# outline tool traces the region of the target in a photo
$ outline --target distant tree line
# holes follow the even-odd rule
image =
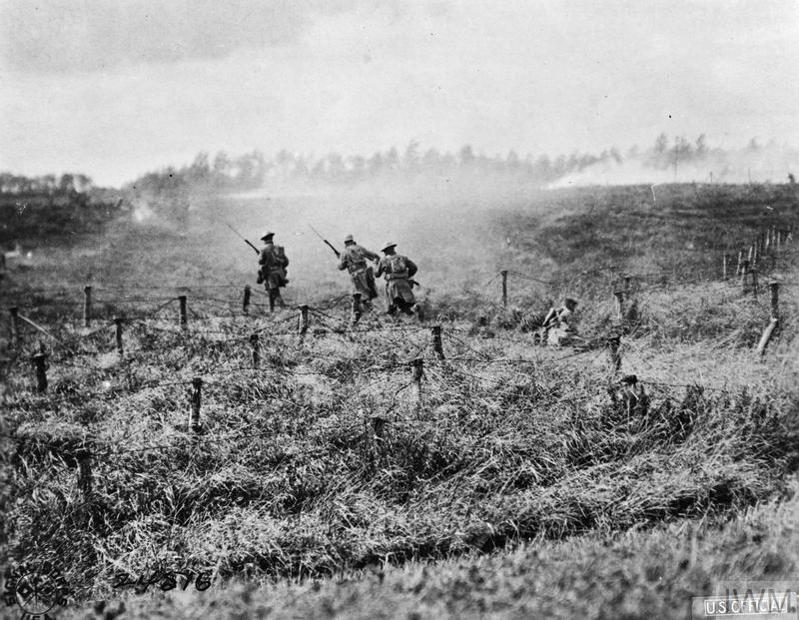
[[[0,172],[0,193],[18,195],[57,195],[84,194],[95,188],[92,179],[84,174],[76,173],[64,173],[59,177],[53,174],[31,177],[4,172]]]
[[[463,172],[471,176],[490,175],[505,175],[544,185],[599,163],[621,164],[626,160],[637,160],[645,166],[660,169],[725,154],[724,150],[710,147],[704,134],[691,141],[682,135],[672,139],[662,133],[648,149],[630,148],[624,154],[615,146],[597,154],[574,152],[569,155],[563,154],[553,158],[546,154],[522,156],[512,149],[506,154],[489,156],[477,152],[468,144],[454,153],[433,148],[421,149],[418,142],[412,141],[401,151],[395,147],[368,155],[349,155],[333,152],[321,156],[297,154],[284,149],[269,158],[258,150],[236,157],[220,151],[212,157],[206,152],[199,153],[191,164],[178,168],[171,167],[146,174],[130,184],[127,188],[164,193],[197,186],[244,190],[259,187],[269,180],[332,184],[354,184],[372,179],[410,179],[417,176],[455,176]],[[745,150],[756,150],[762,148],[753,138]]]

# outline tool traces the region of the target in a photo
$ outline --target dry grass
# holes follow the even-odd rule
[[[629,570],[632,595],[616,584],[597,608],[633,614],[651,602],[646,588],[654,569],[645,559],[662,552],[668,585],[664,605],[677,600],[690,582],[679,547],[670,553],[667,542],[686,521],[702,520],[711,562],[749,507],[783,496],[797,464],[796,362],[788,355],[795,302],[793,292],[783,296],[786,319],[780,339],[763,363],[750,349],[768,314],[767,308],[742,297],[732,284],[714,283],[637,290],[638,314],[623,336],[623,370],[642,376],[652,399],[648,410],[629,412],[611,405],[606,392],[609,369],[599,340],[615,327],[607,287],[584,275],[593,254],[580,261],[566,253],[560,277],[572,270],[571,287],[582,291],[581,329],[593,346],[581,354],[533,347],[530,329],[541,302],[538,282],[514,288],[516,309],[489,311],[490,327],[470,331],[474,307],[465,307],[458,291],[438,299],[433,310],[454,318],[444,323],[446,362],[432,358],[427,330],[349,332],[329,327],[336,321],[322,317],[303,344],[280,323],[269,318],[194,320],[190,335],[163,331],[165,324],[147,320],[125,327],[125,360],[116,361],[110,329],[85,338],[77,328],[49,323],[60,343],[51,358],[49,394],[30,393],[31,373],[21,357],[5,368],[3,434],[3,471],[8,482],[2,495],[4,552],[15,561],[33,557],[62,562],[79,600],[114,597],[108,579],[119,569],[136,576],[183,562],[212,572],[215,579],[246,576],[254,580],[319,579],[375,566],[408,565],[387,570],[390,591],[361,577],[353,584],[275,585],[271,604],[252,594],[252,585],[237,585],[224,595],[170,596],[165,609],[197,618],[213,605],[231,606],[230,615],[268,604],[281,614],[366,616],[378,609],[365,601],[371,595],[384,603],[383,614],[463,615],[467,610],[521,616],[537,605],[562,618],[581,608],[576,597],[598,592],[588,579],[567,576],[579,570],[608,585]],[[94,453],[94,490],[87,504],[75,486],[75,462],[61,456],[85,445]],[[187,435],[187,381],[204,376],[201,436]],[[427,357],[421,407],[414,399],[407,362],[421,353]],[[247,334],[261,328],[262,370],[249,372]],[[534,539],[536,545],[479,560],[474,554]],[[385,438],[377,439],[370,424],[373,414],[387,419]],[[435,572],[415,563],[447,559]],[[531,577],[521,568],[543,553]],[[156,613],[159,602],[142,605],[140,614]],[[707,579],[724,571],[709,567]],[[774,523],[787,528],[779,512]],[[548,295],[572,289],[554,287]]]

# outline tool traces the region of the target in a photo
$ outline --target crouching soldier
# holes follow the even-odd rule
[[[374,271],[366,260],[379,262],[378,255],[355,243],[352,235],[347,235],[344,240],[344,249],[341,254],[338,266],[338,270],[347,270],[351,279],[353,294],[360,294],[361,303],[369,311],[372,307],[372,300],[378,296],[376,287]],[[353,317],[356,321],[360,318],[359,314]]]
[[[411,316],[418,312],[412,288],[412,278],[417,271],[417,266],[408,258],[395,252],[396,243],[387,243],[382,249],[384,255],[379,261],[375,275],[377,278],[384,274],[386,282],[387,313],[393,316],[397,310]]]
[[[282,308],[285,304],[280,293],[280,288],[285,287],[289,281],[287,277],[287,269],[289,261],[282,246],[274,245],[273,241],[274,233],[268,232],[260,238],[265,244],[260,254],[259,263],[258,283],[263,283],[268,294],[270,311],[274,311],[275,303]]]
[[[649,407],[649,398],[643,387],[638,381],[636,375],[625,375],[616,386],[612,385],[608,390],[609,395],[612,403],[619,411],[625,415],[628,420],[633,417],[646,415]]]
[[[571,343],[576,335],[576,331],[574,313],[578,304],[577,301],[571,298],[566,298],[562,306],[558,308],[551,308],[545,317],[542,325],[537,335],[537,339],[543,344],[558,346],[566,345]]]

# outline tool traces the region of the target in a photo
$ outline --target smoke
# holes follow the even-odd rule
[[[132,217],[134,221],[139,224],[152,219],[155,215],[155,211],[150,206],[148,202],[142,199],[137,199],[133,201],[132,207]]]
[[[507,159],[476,157],[464,148],[458,157],[417,159],[412,153],[366,169],[349,163],[357,159],[327,156],[323,163],[340,165],[303,167],[304,173],[279,162],[292,162],[290,156],[269,160],[256,153],[232,161],[236,166],[222,166],[218,155],[212,166],[207,156],[201,156],[190,166],[146,175],[130,186],[140,200],[132,200],[136,222],[169,227],[181,237],[176,243],[187,260],[203,264],[203,275],[210,283],[254,283],[258,257],[226,224],[258,246],[265,231],[275,232],[275,242],[284,247],[290,260],[287,299],[295,304],[348,293],[348,275],[338,270],[336,256],[310,228],[315,227],[332,244],[342,250],[344,236],[351,233],[359,243],[377,253],[388,242],[397,243],[397,251],[418,263],[422,295],[440,299],[445,293],[468,298],[513,260],[516,245],[525,246],[525,267],[544,271],[551,262],[545,255],[531,255],[536,245],[529,222],[543,226],[564,215],[564,207],[579,204],[561,200],[554,190],[573,186],[648,184],[683,182],[727,183],[785,181],[790,171],[799,169],[799,151],[771,144],[762,147],[753,141],[748,147],[734,151],[707,147],[702,135],[694,144],[680,138],[672,145],[661,135],[652,148],[642,152],[633,149],[624,157],[615,148],[599,154],[521,159],[510,153]],[[514,213],[524,214],[527,228],[511,235],[498,223]]]
[[[422,297],[443,292],[463,294],[472,287],[477,288],[497,273],[506,241],[495,224],[494,213],[513,207],[534,209],[542,192],[535,183],[508,183],[507,175],[438,177],[421,175],[410,181],[370,181],[347,187],[313,187],[295,183],[278,183],[250,191],[229,193],[216,200],[193,205],[208,228],[202,235],[208,242],[207,251],[230,258],[229,272],[255,275],[256,255],[224,225],[229,224],[255,244],[267,230],[275,233],[275,243],[283,245],[290,260],[288,294],[296,301],[347,293],[349,283],[346,273],[338,270],[335,255],[311,229],[315,228],[338,249],[342,249],[344,236],[351,233],[358,243],[378,254],[387,242],[396,243],[398,252],[411,258],[419,267],[418,279]]]
[[[714,149],[700,154],[690,151],[682,153],[668,149],[656,154],[651,151],[643,154],[635,154],[620,161],[604,159],[576,172],[565,175],[546,186],[551,189],[579,186],[681,183],[691,182],[710,183],[784,183],[788,181],[788,174],[799,172],[799,151],[787,146],[780,146],[773,143],[761,147],[753,140],[748,148],[737,150]]]

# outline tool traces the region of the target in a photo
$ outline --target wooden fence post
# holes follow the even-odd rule
[[[624,283],[623,290],[625,297],[629,298],[630,293],[631,289],[631,277],[629,274],[625,274],[622,278]]]
[[[83,318],[83,323],[84,327],[90,327],[91,317],[92,286],[86,285],[84,288],[84,295]]]
[[[247,316],[249,313],[249,309],[251,297],[251,289],[250,285],[245,285],[243,295],[242,310],[244,315]]]
[[[309,305],[301,305],[300,308],[299,322],[299,326],[298,330],[300,339],[301,341],[305,336],[309,327]]]
[[[614,295],[616,302],[616,312],[618,321],[623,321],[624,317],[624,293],[621,291],[614,291]]]
[[[200,426],[201,394],[203,382],[202,378],[197,377],[192,380],[192,391],[191,396],[189,422],[188,427],[189,431],[195,433],[199,431]]]
[[[443,350],[442,337],[442,325],[435,325],[431,327],[433,349],[438,359],[442,360],[445,358]]]
[[[11,341],[12,346],[19,346],[21,343],[21,338],[19,324],[19,317],[18,306],[9,308],[10,319]]]
[[[722,279],[726,282],[728,279],[728,266],[730,262],[730,256],[727,252],[723,254],[722,269]]]
[[[758,298],[758,269],[752,269],[751,272],[752,286],[753,296],[756,302]]]
[[[114,317],[113,321],[115,325],[115,338],[117,351],[120,358],[122,358],[124,354],[123,343],[123,325],[124,319],[121,317]]]
[[[736,272],[736,277],[740,275],[742,271],[744,259],[744,250],[739,250],[738,254]]]
[[[91,498],[93,483],[92,465],[90,451],[84,448],[80,448],[76,454],[78,465],[77,486],[83,496],[84,502],[89,502]]]
[[[502,301],[503,307],[507,307],[508,301],[508,291],[507,282],[508,270],[501,270],[502,294]]]
[[[421,358],[417,358],[412,361],[412,379],[417,407],[421,406],[422,402],[422,380],[424,372],[423,370],[424,366],[424,360]]]
[[[385,433],[386,419],[376,415],[370,418],[372,428],[375,439],[381,440],[385,438]]]
[[[47,355],[43,351],[32,356],[33,365],[34,363],[38,393],[42,393],[46,391],[48,386],[48,383],[46,371],[46,365]]]
[[[253,333],[249,338],[251,346],[252,352],[251,350],[252,364],[254,368],[258,368],[260,361],[260,352],[259,337],[257,333]]]
[[[620,350],[620,336],[610,336],[607,340],[611,373],[615,375],[620,372],[622,360]]]
[[[188,321],[187,320],[187,295],[178,295],[179,305],[179,321],[181,329],[186,330]]]
[[[771,318],[775,319],[779,318],[779,282],[772,280],[769,284],[770,293],[771,313]]]
[[[748,260],[743,260],[741,268],[740,281],[743,293],[747,293],[747,285],[749,274],[749,266],[750,264]]]
[[[779,322],[777,318],[772,317],[768,325],[765,329],[758,344],[757,348],[757,352],[760,356],[764,355],[766,349],[770,341]]]

